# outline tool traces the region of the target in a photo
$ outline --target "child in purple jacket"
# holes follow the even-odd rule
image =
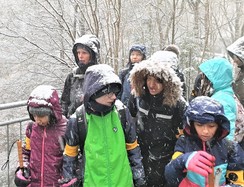
[[[40,85],[34,89],[30,95],[27,105],[27,109],[31,120],[33,120],[27,126],[26,131],[25,144],[22,149],[23,154],[24,168],[17,168],[15,175],[15,182],[16,186],[27,186],[31,187],[36,186],[40,187],[55,186],[59,186],[58,180],[61,176],[62,172],[63,148],[62,139],[65,133],[67,120],[62,114],[61,106],[59,102],[58,92],[52,86],[46,85]]]

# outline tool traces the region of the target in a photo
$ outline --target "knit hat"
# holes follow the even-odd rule
[[[171,44],[167,46],[164,48],[164,51],[169,51],[174,52],[177,56],[178,58],[180,54],[180,50],[178,46],[174,44]]]
[[[29,113],[34,116],[48,116],[52,114],[53,113],[51,109],[47,107],[29,107]]]
[[[91,98],[95,100],[96,99],[106,94],[113,93],[117,96],[121,89],[121,85],[116,83],[112,83],[112,84],[107,85],[101,89],[91,96]]]

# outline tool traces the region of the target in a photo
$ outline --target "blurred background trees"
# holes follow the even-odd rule
[[[213,1],[207,0],[151,0],[147,1],[137,0],[98,0],[36,0],[14,1],[1,0],[1,6],[0,35],[1,43],[0,48],[1,54],[0,61],[1,69],[0,86],[1,92],[0,103],[12,102],[26,99],[30,93],[37,85],[44,84],[50,84],[55,86],[61,93],[65,78],[75,65],[72,51],[72,47],[75,39],[85,34],[91,33],[97,35],[101,42],[101,63],[105,63],[114,67],[117,72],[125,65],[128,59],[128,54],[130,46],[134,44],[144,44],[147,48],[147,55],[149,57],[154,52],[161,49],[166,45],[173,43],[179,46],[181,50],[180,61],[180,68],[185,74],[189,93],[195,77],[198,71],[197,67],[203,61],[208,58],[218,55],[227,57],[226,52],[226,47],[239,37],[244,35],[244,6],[241,0],[217,0]]]

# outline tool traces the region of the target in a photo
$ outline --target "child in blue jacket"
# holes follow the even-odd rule
[[[192,100],[184,114],[184,136],[181,136],[177,141],[172,159],[170,163],[168,163],[165,169],[165,176],[168,186],[173,187],[173,186],[186,187],[192,186],[193,187],[210,187],[212,182],[214,186],[221,186],[226,184],[226,177],[229,182],[238,185],[243,185],[244,153],[238,144],[225,138],[229,134],[230,124],[229,120],[225,117],[223,107],[221,104],[212,98],[205,96],[199,96]]]

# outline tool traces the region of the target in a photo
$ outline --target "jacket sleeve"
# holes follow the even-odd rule
[[[138,111],[137,106],[137,101],[138,97],[137,99],[134,95],[131,94],[128,102],[128,108],[132,117],[136,117]]]
[[[79,139],[78,128],[75,115],[76,114],[72,115],[68,122],[67,127],[67,129],[65,135],[65,141],[66,143],[64,151],[63,162],[63,177],[66,178],[71,179],[75,177],[76,173],[76,169],[78,154]]]
[[[182,83],[182,90],[183,88],[182,92],[183,91],[182,95],[184,98],[185,99],[186,99],[187,93],[185,81],[185,75],[178,69],[177,68],[176,73],[180,79]]]
[[[166,165],[164,174],[167,181],[167,184],[170,186],[178,186],[183,179],[184,179],[186,175],[185,164],[188,158],[191,153],[184,153],[184,148],[185,144],[184,137],[180,137],[177,141],[175,147],[175,151],[170,162]]]
[[[71,83],[71,79],[73,75],[71,72],[66,78],[63,90],[61,97],[60,104],[61,102],[62,111],[63,115],[67,117],[69,117],[68,114],[68,108],[70,104],[70,93]]]
[[[174,113],[173,122],[172,124],[174,125],[174,129],[177,136],[179,133],[179,132],[183,130],[183,118],[184,114],[187,104],[187,103],[183,98],[177,102],[177,105]]]
[[[135,186],[138,186],[145,185],[145,177],[144,168],[142,162],[142,157],[140,148],[138,142],[137,144],[136,129],[135,124],[133,121],[129,111],[128,108],[125,108],[126,122],[123,126],[125,134],[126,143],[126,147],[131,167],[132,168],[133,178]]]
[[[244,170],[244,151],[240,146],[239,144],[233,141],[227,140],[228,141],[232,143],[228,143],[229,148],[227,149],[229,149],[228,154],[229,155],[228,168],[226,169],[230,170],[234,170],[235,171],[240,170]]]

